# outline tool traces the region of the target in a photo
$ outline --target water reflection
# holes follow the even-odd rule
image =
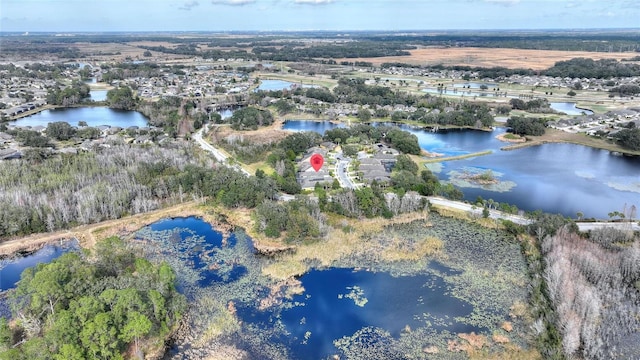
[[[46,126],[52,122],[57,122],[61,121],[66,122],[73,126],[78,126],[79,121],[85,121],[88,126],[99,126],[103,125],[114,126],[125,128],[132,126],[143,127],[147,126],[147,118],[139,112],[131,111],[116,110],[105,107],[79,107],[77,108],[65,108],[46,110],[40,112],[17,120],[12,123],[18,126]]]
[[[470,130],[446,130],[435,132],[406,125],[396,125],[417,136],[421,148],[436,155],[449,156],[461,155],[492,150],[491,154],[460,160],[442,163],[437,174],[442,181],[449,181],[449,173],[462,172],[469,168],[478,168],[490,170],[504,175],[499,180],[515,184],[509,192],[491,191],[491,188],[462,188],[466,200],[473,201],[479,196],[485,198],[516,205],[520,209],[531,211],[539,209],[544,211],[574,217],[580,211],[584,216],[606,219],[610,211],[622,211],[626,203],[627,209],[633,205],[640,206],[640,157],[616,156],[607,151],[574,144],[548,144],[511,151],[499,150],[509,144],[495,138],[506,131],[502,127],[491,132]],[[285,128],[295,130],[304,129],[309,125],[304,121],[288,121]],[[313,124],[320,129],[323,125]]]

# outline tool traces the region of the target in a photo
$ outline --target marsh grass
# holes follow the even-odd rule
[[[335,215],[329,215],[327,221],[332,227],[326,238],[316,242],[297,244],[294,252],[278,254],[274,257],[255,256],[251,241],[242,230],[235,231],[236,245],[210,249],[204,246],[204,239],[193,233],[183,239],[176,238],[176,231],[152,232],[143,227],[137,236],[147,240],[142,245],[149,257],[169,261],[176,271],[181,285],[192,303],[189,319],[189,336],[179,340],[179,345],[207,350],[210,355],[232,343],[248,357],[259,359],[290,359],[287,340],[289,333],[280,320],[280,312],[295,305],[291,296],[305,290],[299,285],[287,281],[313,268],[342,267],[388,272],[394,276],[431,273],[445,279],[448,294],[474,306],[469,316],[439,318],[425,314],[421,318],[422,326],[403,330],[399,337],[393,337],[386,330],[367,327],[334,342],[340,358],[355,359],[388,358],[392,357],[419,359],[512,358],[537,359],[531,344],[530,313],[527,303],[527,274],[519,243],[508,236],[491,221],[485,227],[470,222],[465,212],[439,210],[439,212],[407,214],[390,220],[378,219],[351,219]],[[247,269],[245,274],[231,282],[216,282],[207,286],[198,285],[203,276],[200,269],[193,269],[189,256],[202,251],[201,259],[207,264],[240,264]],[[480,328],[485,342],[481,348],[470,346],[469,337],[437,329],[454,320]],[[223,219],[251,230],[251,216],[249,211],[221,211]],[[241,322],[236,308],[270,314],[266,323]],[[357,288],[351,288],[343,295],[364,306],[367,299]],[[206,210],[201,213],[203,219],[221,220],[218,210]],[[277,246],[285,244],[280,240],[258,238],[252,241]],[[429,266],[434,259],[452,270],[448,271]],[[465,349],[448,351],[450,341],[456,341]],[[217,271],[230,272],[234,266],[219,266]]]

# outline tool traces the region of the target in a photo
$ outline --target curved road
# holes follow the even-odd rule
[[[193,138],[204,150],[209,152],[215,157],[218,162],[235,170],[243,173],[248,176],[252,175],[246,170],[238,165],[233,165],[229,164],[227,155],[222,152],[203,139],[202,135],[205,130],[208,130],[208,123],[195,133],[194,132]]]
[[[483,209],[479,207],[466,203],[457,201],[449,200],[441,197],[429,196],[427,198],[431,204],[439,206],[447,207],[460,210],[469,212],[473,212],[481,216]],[[489,210],[489,217],[493,219],[503,219],[512,221],[514,223],[522,225],[527,225],[531,223],[531,220],[526,218],[522,216],[505,213],[497,210]]]
[[[219,163],[223,165],[231,168],[237,171],[241,172],[247,176],[252,176],[249,172],[240,166],[238,165],[233,165],[229,164],[228,160],[228,156],[213,146],[205,140],[204,140],[202,136],[204,131],[208,129],[208,123],[195,133],[194,132],[193,138],[200,146],[204,150],[211,153],[216,159]],[[278,193],[276,196],[278,200],[286,201],[290,201],[295,199],[294,195],[283,193]]]
[[[208,124],[193,134],[193,138],[204,150],[209,152],[222,164],[250,176],[251,174],[239,165],[231,165],[228,161],[228,156],[202,138],[203,132],[209,128]],[[483,209],[467,203],[449,200],[441,197],[430,196],[426,198],[430,201],[429,202],[437,206],[442,206],[469,212],[473,212],[481,216]],[[615,222],[593,222],[585,223],[577,222],[579,229],[583,232],[599,228],[608,227],[612,227],[624,229],[632,229],[635,231],[640,231],[640,224],[627,222],[623,223]],[[341,186],[347,188],[355,189],[358,186],[352,181],[348,175],[348,167],[351,161],[347,159],[341,159],[336,162],[336,168],[335,172]],[[519,215],[508,214],[497,210],[489,210],[490,214],[489,217],[493,219],[505,219],[521,225],[527,225],[531,223],[531,220]],[[283,193],[277,195],[278,200],[289,201],[295,199],[295,196]]]

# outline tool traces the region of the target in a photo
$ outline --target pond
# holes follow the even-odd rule
[[[483,85],[487,86],[488,90],[499,87],[499,85],[494,83],[482,83],[472,82],[469,82],[465,83],[461,83],[452,85],[456,88],[461,88],[480,89]]]
[[[512,204],[525,211],[541,210],[573,217],[580,211],[587,217],[606,219],[611,211],[621,211],[626,204],[628,209],[631,205],[640,206],[640,157],[617,156],[607,151],[574,144],[548,144],[511,151],[499,150],[510,144],[497,140],[496,136],[505,132],[505,128],[498,128],[493,131],[455,130],[442,130],[437,132],[405,125],[397,126],[416,135],[422,149],[445,156],[455,156],[491,150],[491,154],[460,160],[444,162],[430,167],[442,181],[451,181],[462,188],[466,200],[472,201],[479,197]],[[483,172],[489,169],[506,187],[482,187],[458,181],[460,173]],[[300,129],[307,126],[304,121],[288,121],[287,129]]]
[[[234,336],[222,337],[247,353],[250,359],[288,358],[293,359],[327,358],[335,354],[343,354],[349,342],[361,337],[370,330],[399,346],[401,337],[417,337],[411,341],[431,342],[436,340],[420,336],[420,331],[428,331],[443,344],[457,333],[490,333],[487,324],[505,318],[508,308],[480,303],[472,305],[464,290],[453,283],[458,279],[467,285],[465,271],[451,269],[448,264],[431,261],[417,264],[414,270],[395,273],[383,268],[366,270],[347,267],[313,269],[299,278],[304,291],[290,297],[285,295],[294,284],[280,282],[263,275],[262,269],[275,260],[255,255],[251,241],[242,231],[225,235],[197,217],[165,219],[140,229],[136,235],[140,247],[152,260],[169,262],[176,271],[180,289],[192,304],[189,317],[191,337],[177,341],[169,353],[174,358],[184,358],[186,354],[212,341],[208,334],[230,331]],[[493,254],[484,254],[489,260],[511,252],[518,265],[508,264],[525,276],[522,260],[518,260],[519,245],[500,245],[501,250]],[[418,224],[404,236],[424,236],[424,225]],[[490,248],[485,238],[473,230],[473,236],[483,249]],[[466,264],[468,256],[458,252],[450,256],[460,264]],[[511,295],[504,293],[508,305],[514,301]],[[478,321],[479,317],[494,319],[488,322]],[[450,230],[463,228],[458,224]],[[485,232],[495,238],[495,232]],[[473,250],[469,254],[483,253]],[[524,291],[515,292],[523,296]]]
[[[40,249],[34,252],[24,256],[17,256],[12,258],[0,259],[0,294],[8,290],[15,288],[17,283],[20,279],[22,272],[26,269],[37,265],[41,263],[47,263],[59,257],[65,253],[70,251],[74,251],[80,249],[76,240],[69,240],[53,244],[46,245]],[[4,296],[0,296],[0,317],[11,317],[10,310]]]
[[[20,279],[22,272],[26,269],[37,265],[40,263],[47,263],[67,252],[78,249],[78,242],[74,240],[72,241],[65,241],[55,244],[46,245],[40,249],[30,254],[13,258],[5,259],[0,260],[0,291],[4,291],[13,288]]]
[[[88,126],[98,126],[105,125],[126,128],[133,126],[142,127],[147,126],[148,121],[146,117],[140,113],[135,111],[128,111],[111,109],[106,107],[78,107],[76,108],[64,108],[45,110],[40,112],[17,120],[11,123],[20,126],[47,126],[49,123],[63,121],[68,123],[73,126],[78,126],[79,121],[85,121]]]
[[[576,103],[572,102],[551,102],[550,105],[551,108],[557,111],[562,112],[568,115],[583,115],[581,114],[589,115],[593,114],[593,111],[587,109],[583,109],[576,107]]]
[[[431,94],[448,95],[452,96],[471,97],[506,97],[510,98],[513,96],[505,96],[505,92],[502,91],[498,92],[494,92],[491,88],[487,90],[477,90],[471,91],[462,89],[460,90],[456,87],[452,88],[439,89],[435,88],[428,88],[422,89],[422,91]]]
[[[332,342],[346,336],[350,336],[362,328],[374,327],[386,330],[395,338],[399,338],[402,331],[408,327],[414,329],[423,326],[427,320],[440,324],[433,327],[438,331],[445,330],[457,333],[479,332],[481,329],[459,322],[454,318],[469,316],[473,310],[471,305],[448,294],[450,287],[441,277],[433,275],[422,275],[394,277],[385,272],[355,271],[351,269],[333,268],[326,270],[314,270],[301,277],[302,285],[305,289],[304,294],[293,297],[292,301],[296,306],[282,311],[281,320],[290,334],[293,352],[297,358],[325,358],[339,351]]]
[[[289,81],[269,79],[265,79],[260,81],[260,85],[257,87],[256,91],[276,91],[280,90],[291,89],[295,86],[301,86],[304,88],[311,87],[315,87],[316,85],[289,82]]]
[[[286,120],[282,127],[283,130],[296,131],[310,131],[318,133],[321,135],[323,135],[325,131],[340,127],[345,127],[346,125],[342,123],[335,123],[328,121],[304,120]]]
[[[95,101],[106,101],[107,97],[107,94],[108,90],[91,90],[90,93],[90,100]]]

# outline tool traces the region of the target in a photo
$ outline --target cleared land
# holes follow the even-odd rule
[[[580,57],[591,58],[595,60],[604,59],[629,59],[638,54],[614,52],[609,53],[574,51],[540,50],[523,49],[479,48],[467,47],[469,48],[423,48],[410,51],[411,56],[394,56],[386,57],[339,59],[335,61],[361,61],[370,62],[376,66],[386,62],[397,62],[421,65],[457,65],[487,67],[526,68],[537,70],[542,70],[553,66],[555,62],[567,60]]]

